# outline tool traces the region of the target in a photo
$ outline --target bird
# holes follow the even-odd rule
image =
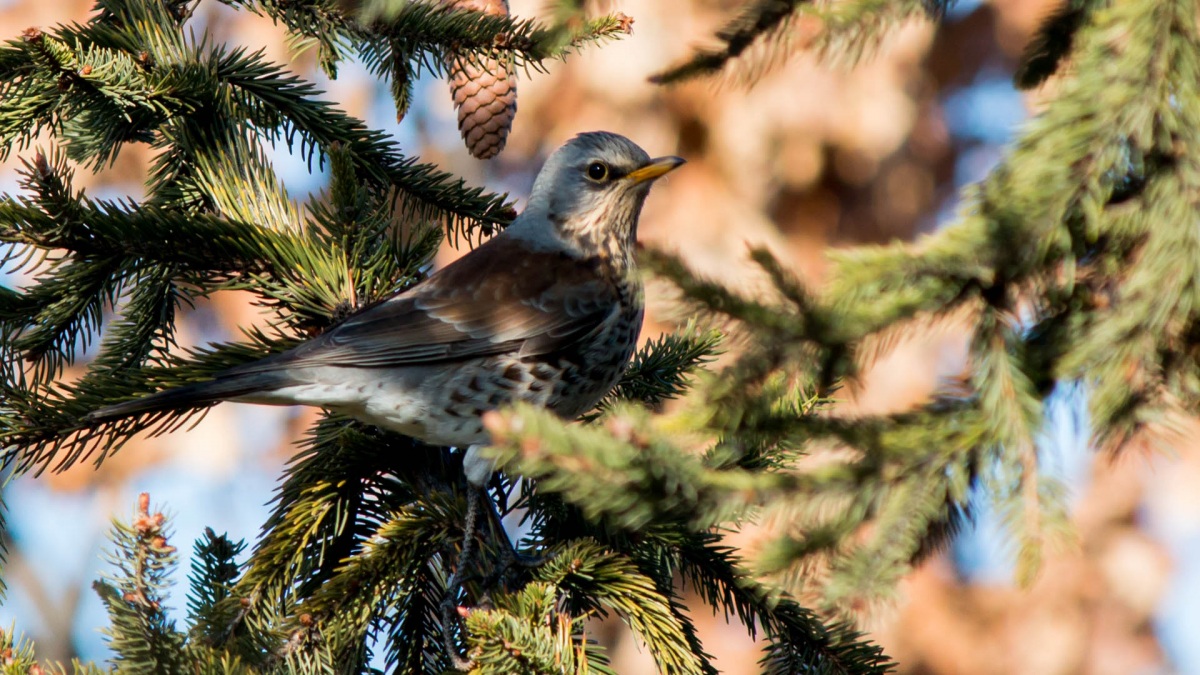
[[[643,318],[642,288],[637,275],[635,255],[639,215],[653,181],[684,164],[682,157],[651,157],[628,138],[609,132],[588,132],[577,135],[550,155],[535,179],[525,210],[502,232],[415,285],[355,312],[323,333],[292,348],[215,374],[211,380],[177,387],[96,410],[87,417],[97,423],[133,415],[205,406],[227,400],[262,404],[319,406],[439,446],[470,447],[488,443],[482,414],[517,401],[532,403],[570,420],[591,409],[617,383],[635,349]],[[472,483],[486,479],[476,471]]]
[[[170,389],[96,410],[87,416],[94,424],[133,415],[208,406],[225,400],[265,404],[318,406],[435,445],[465,448],[464,469],[470,485],[483,497],[495,466],[478,454],[490,440],[482,419],[487,412],[518,401],[542,407],[570,420],[593,408],[618,382],[635,350],[643,319],[643,297],[635,259],[638,218],[653,182],[685,163],[677,156],[654,157],[622,135],[602,131],[578,134],[550,155],[536,177],[525,209],[500,233],[410,288],[359,310],[321,334],[285,351],[220,372],[210,380]],[[478,497],[470,497],[457,577],[465,566],[473,537]]]

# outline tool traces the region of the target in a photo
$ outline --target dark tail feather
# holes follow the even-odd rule
[[[207,382],[191,384],[158,392],[141,398],[101,408],[88,414],[87,421],[101,422],[140,414],[199,407],[237,397],[268,391],[284,386],[284,378],[277,374],[269,372],[254,372],[250,373],[229,374]]]

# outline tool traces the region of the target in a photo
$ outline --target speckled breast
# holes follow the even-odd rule
[[[622,376],[635,350],[643,321],[643,309],[639,296],[623,304],[626,309],[609,328],[579,343],[576,349],[564,351],[558,358],[558,366],[562,372],[549,406],[554,412],[570,420],[588,411],[613,388]]]

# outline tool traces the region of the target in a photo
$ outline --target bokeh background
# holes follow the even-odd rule
[[[1053,91],[1053,83],[1031,94],[1016,92],[1009,81],[1016,58],[1038,21],[1058,3],[1053,0],[960,1],[939,26],[917,21],[895,32],[873,56],[853,68],[820,63],[802,52],[780,63],[749,87],[730,81],[701,81],[666,89],[647,83],[647,75],[680,60],[738,10],[739,0],[623,0],[598,7],[634,17],[633,35],[550,67],[519,84],[519,110],[506,152],[488,163],[471,159],[460,142],[446,83],[427,76],[417,85],[414,108],[399,124],[387,87],[356,64],[347,64],[335,82],[318,73],[312,54],[290,52],[281,26],[210,0],[200,0],[194,26],[222,41],[257,49],[320,84],[343,109],[394,135],[405,150],[494,190],[510,192],[520,203],[547,152],[579,131],[605,129],[625,134],[654,154],[683,154],[691,163],[655,188],[642,218],[642,242],[679,252],[699,271],[751,290],[758,282],[745,254],[751,245],[767,245],[816,287],[823,282],[827,249],[917,237],[953,222],[959,188],[985,175],[1023,123]],[[1012,576],[1012,547],[980,497],[976,524],[907,577],[891,603],[869,609],[861,622],[907,673],[1200,673],[1200,456],[1194,447],[1130,448],[1118,459],[1092,454],[1081,396],[1067,393],[1053,400],[1042,449],[1045,470],[1069,483],[1075,537],[1056,548],[1031,588],[1017,588]],[[105,532],[113,514],[128,518],[138,493],[146,490],[175,517],[173,539],[186,559],[177,579],[183,585],[190,545],[206,525],[252,542],[296,437],[313,419],[313,411],[225,404],[214,409],[193,431],[133,442],[97,470],[85,463],[61,474],[21,478],[5,488],[11,540],[0,623],[36,638],[42,658],[105,658],[104,613],[89,584],[104,571]],[[862,391],[841,406],[875,413],[911,407],[963,367],[965,336],[951,324],[911,335],[872,367]],[[240,328],[264,320],[247,296],[225,293],[184,314],[179,338],[184,345],[234,338]],[[695,615],[705,643],[725,673],[757,673],[758,648],[740,627],[700,609]],[[88,0],[0,0],[0,36],[11,39],[27,28],[87,18]],[[132,146],[104,174],[77,176],[92,197],[140,197],[150,153]],[[617,621],[592,626],[593,635],[609,644],[617,672],[652,672],[651,661]],[[274,162],[294,199],[317,193],[327,181],[279,147]],[[669,329],[676,309],[651,285],[645,340]],[[16,192],[16,157],[0,166],[0,192]],[[514,15],[538,16],[540,0],[511,0]],[[19,288],[29,278],[0,271],[0,283]],[[755,531],[735,535],[733,543],[754,548]],[[172,609],[183,618],[182,587]],[[445,247],[440,263],[463,253]]]

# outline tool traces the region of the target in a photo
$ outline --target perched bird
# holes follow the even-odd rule
[[[509,402],[522,401],[547,408],[565,418],[574,418],[593,407],[618,381],[635,347],[644,309],[634,256],[638,217],[652,182],[685,162],[679,157],[650,158],[640,147],[620,135],[594,131],[576,137],[552,153],[536,178],[526,209],[500,234],[418,284],[352,315],[321,335],[290,350],[218,373],[213,380],[172,389],[95,411],[88,417],[95,422],[149,412],[200,406],[226,400],[270,404],[319,406],[438,445],[469,447],[489,441],[480,416]],[[491,475],[491,466],[468,457],[467,468],[472,484],[483,485]]]
[[[685,162],[677,157],[650,158],[638,145],[615,133],[595,132],[578,135],[552,154],[536,178],[526,209],[506,230],[422,282],[352,315],[326,332],[287,351],[219,373],[210,381],[180,387],[94,411],[89,417],[93,423],[136,414],[201,406],[227,400],[269,404],[321,406],[432,444],[469,448],[463,463],[474,490],[469,497],[464,540],[442,609],[444,626],[452,624],[459,584],[472,552],[479,503],[495,467],[476,453],[489,440],[481,418],[486,412],[517,400],[544,407],[569,420],[592,408],[619,380],[634,350],[642,322],[643,304],[634,255],[638,217],[652,182]],[[447,650],[456,666],[466,669],[448,628],[443,631]]]

